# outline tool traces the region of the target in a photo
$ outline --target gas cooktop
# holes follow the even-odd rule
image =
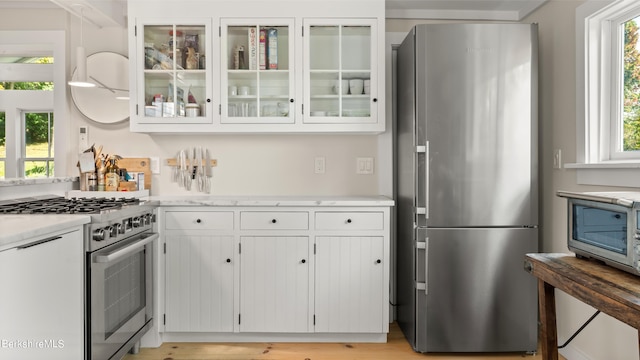
[[[101,198],[77,198],[50,197],[46,198],[29,198],[10,200],[0,202],[0,214],[103,214],[103,213],[122,209],[123,207],[140,205],[141,200],[136,198],[117,198],[113,197],[109,198],[105,197]]]

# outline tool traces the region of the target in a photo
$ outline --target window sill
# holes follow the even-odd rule
[[[585,185],[614,186],[640,188],[640,161],[634,160],[632,161],[616,161],[597,163],[568,163],[564,165],[564,169],[576,169],[576,184]]]

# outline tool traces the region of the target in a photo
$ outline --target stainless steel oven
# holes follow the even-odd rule
[[[151,232],[145,232],[94,252],[90,253],[88,260],[90,283],[90,312],[91,336],[91,359],[118,359],[133,347],[140,338],[152,325],[153,297],[153,248],[159,235]]]
[[[92,216],[92,222],[85,228],[86,269],[86,296],[88,340],[87,345],[87,359],[95,360],[119,359],[132,349],[136,352],[140,339],[153,324],[153,273],[154,265],[153,254],[159,236],[154,230],[156,205],[138,203],[108,213]]]

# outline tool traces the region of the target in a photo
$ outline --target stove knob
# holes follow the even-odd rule
[[[117,237],[118,233],[117,227],[115,226],[110,226],[106,228],[108,232],[110,237]]]
[[[92,234],[92,236],[93,240],[98,241],[104,241],[106,236],[105,231],[102,229],[95,229]]]
[[[143,225],[143,221],[141,217],[134,217],[132,220],[132,224],[134,228],[137,228]]]
[[[146,214],[143,216],[144,220],[144,225],[146,226],[151,225],[151,216],[150,214]]]
[[[125,233],[125,229],[122,223],[116,223],[115,225],[114,223],[114,228],[115,228],[118,234],[123,234]]]

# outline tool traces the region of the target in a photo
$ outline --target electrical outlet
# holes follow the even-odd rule
[[[317,174],[324,174],[325,172],[325,158],[323,157],[316,157],[314,160],[314,172]]]
[[[562,167],[562,162],[561,149],[556,149],[554,150],[553,167],[555,169],[561,169]]]

